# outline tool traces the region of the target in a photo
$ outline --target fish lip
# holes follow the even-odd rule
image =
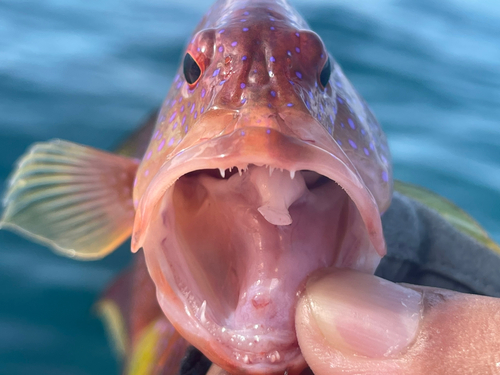
[[[229,134],[214,138],[180,151],[171,159],[165,162],[154,177],[139,202],[137,207],[132,238],[132,251],[137,251],[142,245],[142,239],[143,231],[136,231],[142,224],[150,219],[151,211],[147,212],[146,207],[154,205],[177,180],[184,175],[195,170],[224,168],[225,169],[253,164],[258,165],[271,165],[275,168],[289,169],[292,163],[295,170],[312,170],[333,180],[345,190],[357,207],[364,207],[360,212],[372,243],[381,258],[386,254],[386,246],[383,234],[379,208],[374,197],[363,181],[356,169],[336,142],[332,142],[335,152],[327,151],[307,141],[300,140],[294,136],[286,135],[274,129],[258,127],[245,127],[236,130]],[[318,164],[317,159],[323,157],[329,157],[328,164]],[[256,147],[255,143],[263,140],[268,140]],[[243,152],[250,152],[250,155],[244,155]]]
[[[183,150],[163,165],[153,179],[140,201],[138,206],[132,242],[132,249],[136,250],[143,246],[147,226],[153,210],[147,208],[155,206],[177,179],[190,172],[201,169],[230,168],[234,166],[259,165],[271,165],[275,168],[302,170],[312,170],[333,180],[345,190],[357,207],[365,207],[360,212],[369,237],[378,258],[373,262],[368,261],[362,270],[368,272],[374,271],[380,259],[385,253],[385,242],[383,236],[379,212],[375,199],[365,185],[354,167],[347,162],[342,150],[338,147],[339,153],[330,152],[310,143],[282,133],[276,130],[256,127],[239,128],[230,134],[212,139]],[[180,290],[158,270],[157,260],[145,251],[149,271],[157,287],[157,297],[164,312],[176,329],[190,342],[205,340],[200,348],[210,359],[232,373],[249,373],[256,374],[283,373],[286,369],[289,374],[297,373],[305,367],[305,362],[295,339],[281,349],[283,360],[276,363],[259,363],[247,365],[233,357],[238,349],[216,341],[214,337],[190,310]],[[318,159],[328,161],[323,163],[317,163]]]

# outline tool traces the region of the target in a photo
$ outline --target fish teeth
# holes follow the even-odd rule
[[[294,179],[295,175],[295,171],[291,170],[290,171],[290,176],[292,180]]]
[[[225,178],[225,169],[221,168],[219,168],[220,174],[223,179]]]
[[[274,363],[280,360],[281,358],[281,357],[278,351],[275,350],[267,355],[267,359],[269,359],[271,363]]]
[[[274,168],[270,166],[269,169],[269,176],[271,177],[274,170]]]
[[[207,304],[206,300],[204,300],[197,313],[198,318],[202,323],[206,323],[207,322],[206,315],[206,308]]]

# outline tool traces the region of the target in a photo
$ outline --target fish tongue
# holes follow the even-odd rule
[[[241,330],[250,330],[256,334],[276,332],[281,332],[278,336],[288,336],[293,330],[293,324],[294,320],[291,315],[293,312],[293,305],[295,302],[295,294],[289,292],[296,288],[287,281],[295,282],[289,279],[286,274],[280,270],[276,272],[252,272],[248,268],[249,274],[246,275],[246,281],[252,284],[246,288],[243,284],[243,290],[233,314],[233,325]],[[274,340],[281,341],[279,337],[275,337]]]
[[[228,182],[235,190],[246,193],[247,204],[257,210],[265,220],[261,223],[259,240],[246,247],[245,267],[242,267],[240,293],[239,299],[233,314],[233,326],[244,330],[249,329],[256,334],[267,332],[270,329],[283,331],[274,340],[281,341],[291,340],[289,335],[293,335],[293,320],[291,316],[295,299],[295,291],[301,278],[294,277],[294,273],[288,272],[293,269],[296,255],[289,252],[290,248],[287,238],[292,230],[292,217],[289,212],[290,206],[308,192],[307,187],[301,173],[294,174],[286,170],[274,170],[269,167],[250,165],[243,175],[234,174]]]
[[[261,198],[262,205],[257,209],[267,221],[274,225],[289,225],[293,222],[288,209],[297,199],[303,195],[307,188],[301,173],[293,173],[286,171],[278,170],[274,171],[270,168],[262,168],[251,166],[248,171],[250,180],[254,185]]]

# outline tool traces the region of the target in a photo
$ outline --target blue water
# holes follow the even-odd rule
[[[318,33],[375,112],[389,138],[397,178],[425,186],[452,200],[472,214],[500,242],[500,56],[500,3],[496,0],[397,0],[303,0],[293,2]],[[209,4],[195,1],[135,0],[1,0],[0,5],[0,178],[4,182],[16,158],[33,142],[58,137],[108,150],[133,129],[162,99],[169,87],[186,39]],[[78,262],[60,257],[11,233],[0,230],[0,374],[72,374],[118,374],[118,366],[107,343],[101,324],[91,312],[91,306],[105,286],[131,259],[126,245],[100,262]]]

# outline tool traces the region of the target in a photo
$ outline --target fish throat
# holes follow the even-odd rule
[[[301,356],[296,340],[294,323],[295,306],[307,276],[316,270],[333,266],[372,271],[380,259],[373,246],[364,220],[355,202],[337,180],[344,184],[347,172],[339,167],[337,173],[321,165],[343,164],[333,157],[326,161],[307,162],[280,158],[274,161],[269,155],[242,156],[241,147],[233,147],[241,153],[222,152],[220,158],[203,159],[196,148],[185,152],[197,154],[200,161],[194,169],[182,162],[167,164],[165,174],[155,177],[173,181],[159,190],[152,206],[150,219],[142,244],[150,273],[157,286],[158,301],[168,318],[183,332],[202,333],[219,344],[219,349],[236,364],[262,366],[289,364]],[[269,132],[255,127],[226,137],[237,144],[253,133],[269,137]],[[311,152],[320,152],[313,146],[294,141]],[[298,152],[296,157],[303,158],[305,152]],[[197,148],[205,150],[212,148],[202,145]]]

